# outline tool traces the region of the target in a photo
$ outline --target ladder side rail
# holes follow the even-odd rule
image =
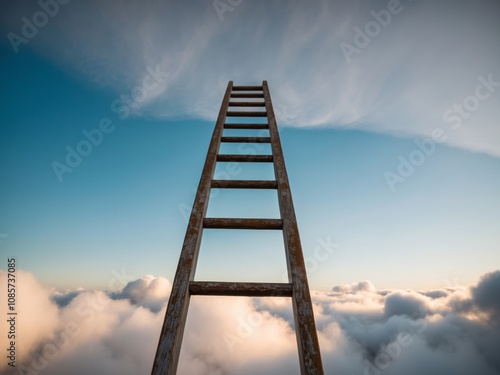
[[[233,81],[229,81],[210,143],[205,163],[194,202],[177,268],[159,341],[151,374],[156,375],[176,375],[178,362],[190,299],[189,288],[189,283],[194,280],[194,277],[203,230],[203,220],[207,210],[211,187],[211,182],[213,177],[225,121],[233,85]]]
[[[287,262],[289,281],[292,285],[293,291],[292,302],[294,313],[295,326],[301,371],[302,375],[324,375],[318,340],[307,277],[306,270],[292,198],[278,130],[267,81],[263,81],[263,89],[270,134],[275,176],[278,183],[278,198],[281,216],[283,223],[283,235]]]

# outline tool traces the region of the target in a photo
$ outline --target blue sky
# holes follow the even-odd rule
[[[374,19],[370,12],[388,9],[387,2],[356,3],[312,2],[308,7],[298,2],[244,2],[219,17],[211,3],[149,2],[145,5],[69,2],[16,53],[7,36],[1,40],[1,102],[0,170],[2,178],[0,205],[1,254],[18,257],[19,266],[34,273],[44,284],[60,288],[104,288],[115,271],[138,277],[147,274],[173,278],[186,227],[185,210],[191,206],[220,102],[228,79],[240,84],[269,83],[278,119],[311,285],[313,289],[328,290],[333,286],[367,279],[380,288],[439,288],[454,280],[467,285],[500,266],[500,165],[499,86],[484,87],[484,81],[499,82],[498,5],[485,1],[470,5],[465,2],[400,2],[400,12],[348,62],[340,46],[342,42],[355,46],[355,27],[363,28]],[[240,232],[221,235],[211,231],[204,236],[197,275],[205,279],[281,280],[285,263],[280,236],[276,233],[259,234],[256,238]],[[216,216],[276,217],[278,211],[274,192],[222,192],[210,201],[209,214]],[[104,119],[110,119],[110,131],[75,168],[58,179],[52,162],[64,163],[68,146],[74,149]],[[0,17],[3,34],[21,33],[23,15],[29,18],[39,10],[36,4],[10,4]],[[397,175],[402,159],[407,160],[425,155],[403,182],[387,183],[387,172]],[[153,88],[129,106],[130,114],[122,119],[123,95],[133,96],[153,72],[160,75],[148,81]],[[234,178],[271,177],[269,169],[241,164]],[[442,116],[457,103],[469,108],[456,128]],[[429,141],[437,128],[447,137],[444,143],[436,143],[426,156],[414,141]],[[324,243],[335,244],[325,258],[314,251]]]

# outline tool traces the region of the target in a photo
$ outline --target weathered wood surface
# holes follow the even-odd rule
[[[260,101],[258,102],[233,102],[233,101],[229,103],[230,108],[231,107],[265,107],[265,102]]]
[[[226,129],[268,129],[268,124],[248,123],[228,123],[230,124],[225,124],[224,127]]]
[[[263,93],[232,93],[231,96],[231,98],[262,98],[264,97]]]
[[[294,209],[277,126],[267,82],[263,81],[263,86],[235,86],[231,80],[227,87],[213,134],[190,218],[163,325],[151,375],[175,375],[189,303],[190,295],[272,296],[283,296],[292,297],[296,334],[302,375],[323,375],[323,370],[306,272]],[[272,229],[283,230],[285,249],[290,283],[244,283],[222,282],[203,282],[193,281],[203,228],[224,229]],[[228,188],[277,189],[281,219],[206,218],[205,217],[211,188]],[[221,140],[227,142],[255,141],[255,137],[222,137],[223,129],[265,129],[269,127],[272,155],[218,155]],[[256,180],[246,181],[212,180],[217,161],[222,162],[232,161],[251,162],[273,162],[274,166],[276,181],[264,181]],[[263,98],[266,112],[228,111],[230,98]],[[268,124],[225,124],[228,115],[246,117],[267,116]],[[232,91],[262,91],[262,93],[233,93]],[[252,104],[239,106],[257,106]],[[256,142],[263,142],[262,137]],[[235,106],[242,104],[234,102]]]
[[[249,229],[272,230],[279,230],[283,228],[283,220],[279,219],[262,219],[252,218],[248,219],[244,218],[205,218],[203,222],[204,228],[211,229]]]
[[[289,279],[293,288],[293,306],[300,365],[302,375],[323,375],[323,369],[313,312],[305,265],[293,203],[278,130],[267,81],[263,81],[263,87],[271,139],[272,152],[274,156],[274,166],[276,179],[278,183],[278,195],[280,211],[283,222],[283,234],[288,267]]]
[[[263,87],[261,86],[233,86],[232,90],[235,91],[262,91],[263,89]]]
[[[228,111],[227,114],[228,117],[266,117],[267,115],[268,114],[264,111]]]
[[[196,281],[192,281],[190,284],[190,295],[238,296],[259,297],[271,296],[276,297],[292,297],[292,285],[289,283],[253,283],[231,282],[218,282]]]
[[[227,137],[222,137],[221,142],[230,143],[270,143],[270,137],[253,137],[247,136],[229,137],[225,136]]]
[[[217,157],[217,161],[222,162],[272,162],[273,160],[273,155],[250,155],[230,154],[219,154]]]
[[[273,180],[212,180],[212,188],[219,188],[240,189],[277,189],[277,181]]]
[[[220,142],[233,83],[231,80],[227,87],[210,143],[205,163],[192,210],[172,288],[152,370],[152,375],[175,375],[182,342],[184,328],[189,305],[189,282],[193,280],[196,267],[203,228],[203,219],[206,213],[211,189],[211,182],[214,173]]]

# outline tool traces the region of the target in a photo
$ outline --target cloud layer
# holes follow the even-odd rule
[[[124,96],[133,101],[127,107],[137,114],[163,118],[190,117],[214,120],[226,82],[233,79],[238,85],[269,80],[280,123],[305,127],[316,126],[347,127],[407,136],[430,137],[435,128],[445,129],[448,144],[500,156],[499,85],[475,90],[490,74],[493,82],[500,82],[500,48],[496,40],[500,30],[500,4],[492,0],[483,0],[473,3],[462,1],[354,1],[348,2],[327,0],[312,2],[290,1],[266,2],[260,1],[178,2],[174,1],[106,2],[92,0],[67,4],[33,40],[19,48],[32,48],[83,76],[87,80],[112,89],[123,105]],[[38,9],[35,5],[12,5],[1,19],[6,31],[21,32],[21,16],[31,17]],[[144,80],[152,68],[165,73],[159,84],[144,91]],[[227,4],[222,9],[213,4]]]
[[[500,373],[500,364],[496,351],[500,344],[499,304],[500,270],[485,275],[473,288],[450,288],[432,291],[391,290],[379,291],[368,281],[350,285],[335,286],[330,293],[313,292],[312,296],[326,374],[441,374],[445,373],[462,374],[479,373],[489,375]],[[130,282],[118,291],[94,291],[84,290],[57,292],[42,287],[30,273],[20,271],[18,275],[19,303],[17,368],[24,374],[76,374],[146,374],[150,372],[171,284],[165,278],[148,276]],[[287,298],[225,298],[205,297],[192,299],[179,366],[179,374],[253,374],[258,373],[291,374],[299,373],[290,302]],[[0,368],[1,374],[15,374],[7,366],[6,359],[2,358]],[[0,279],[6,280],[5,271],[0,271]],[[5,287],[0,298],[5,299]],[[6,334],[3,324],[1,335]]]

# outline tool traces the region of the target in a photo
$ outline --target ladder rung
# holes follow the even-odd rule
[[[270,143],[270,137],[221,137],[221,142],[232,143]]]
[[[233,86],[232,89],[234,91],[262,91],[263,89],[263,87],[261,86]]]
[[[280,219],[263,219],[221,218],[205,218],[203,221],[203,227],[210,229],[251,229],[274,230],[279,230],[283,228],[283,221]]]
[[[265,102],[229,102],[229,106],[238,107],[265,107]]]
[[[228,123],[224,124],[224,129],[267,129],[269,128],[268,124],[248,123]]]
[[[217,155],[217,161],[220,162],[273,162],[273,155],[248,155],[228,154],[221,154]]]
[[[267,116],[267,112],[263,111],[228,111],[226,115],[229,117],[265,117]]]
[[[243,282],[218,282],[196,281],[191,281],[189,285],[189,291],[191,295],[231,296],[265,297],[291,297],[293,293],[292,285],[289,283],[265,283]]]
[[[277,181],[273,180],[212,180],[211,187],[214,188],[219,188],[240,189],[277,189]]]
[[[232,98],[264,98],[264,97],[263,93],[231,93],[230,96]]]

